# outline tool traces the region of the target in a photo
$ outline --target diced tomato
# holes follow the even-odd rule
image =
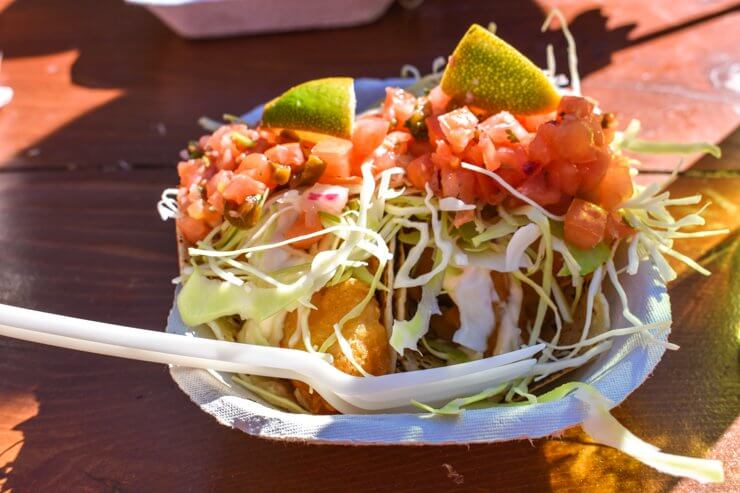
[[[198,199],[190,204],[186,209],[187,215],[194,219],[203,220],[212,227],[219,223],[222,214],[216,210],[212,205],[202,199]]]
[[[284,232],[287,239],[298,237],[319,231],[323,228],[318,221],[306,221],[306,213],[302,213],[289,228]],[[319,236],[311,238],[305,239],[291,244],[292,247],[300,249],[306,249],[321,240],[322,236]]]
[[[478,128],[489,136],[495,145],[509,145],[524,138],[529,134],[510,112],[502,111],[490,117],[478,125]]]
[[[574,199],[566,213],[564,229],[564,237],[567,242],[581,249],[592,249],[604,239],[608,215],[607,211],[595,204],[581,199]]]
[[[329,180],[344,179],[350,177],[350,156],[352,149],[352,142],[341,139],[326,139],[319,142],[312,148],[311,153],[321,159],[326,165],[322,178]]]
[[[608,210],[615,210],[624,202],[632,196],[633,192],[632,178],[630,174],[629,166],[625,163],[620,165],[618,160],[612,160],[611,164],[606,171],[605,175],[596,188],[593,195],[601,206]]]
[[[176,220],[179,231],[181,232],[188,243],[193,244],[201,240],[209,233],[210,229],[203,220],[195,219],[185,214],[181,214]]]
[[[532,132],[536,132],[540,126],[550,121],[555,120],[557,116],[555,112],[550,113],[530,115],[517,115],[518,120],[527,131]]]
[[[517,185],[524,181],[531,173],[525,172],[525,164],[530,163],[535,164],[528,160],[527,154],[520,145],[515,147],[501,147],[496,149],[496,158],[501,165],[497,172],[500,176],[505,177],[506,181],[514,185]]]
[[[451,97],[444,93],[439,85],[433,88],[429,93],[428,100],[431,106],[433,116],[434,115],[438,115],[446,112],[448,107],[451,100]]]
[[[274,171],[269,159],[266,154],[256,153],[252,153],[244,156],[237,170],[237,174],[245,174],[273,188],[277,185],[272,180]],[[284,146],[276,146],[271,149],[273,149]],[[282,149],[277,152],[286,152]]]
[[[210,197],[216,193],[222,194],[232,179],[233,175],[232,171],[225,170],[221,170],[212,177],[208,182],[206,186],[207,195]]]
[[[546,170],[548,183],[550,186],[559,190],[563,193],[570,196],[574,196],[578,191],[581,180],[581,175],[578,166],[572,163],[565,161],[556,161],[547,166]]]
[[[374,150],[382,144],[389,129],[389,122],[383,119],[375,117],[359,119],[355,124],[352,136],[353,153],[359,161],[366,159]]]
[[[578,165],[581,181],[579,188],[581,193],[590,195],[603,179],[610,164],[611,158],[607,151],[596,150],[596,158],[592,161]]]
[[[558,188],[549,185],[543,173],[539,173],[525,181],[518,189],[522,193],[536,202],[541,205],[546,206],[558,203],[561,198],[561,194]]]
[[[434,149],[431,143],[427,141],[413,140],[408,144],[408,150],[410,154],[414,157],[418,157],[424,154],[431,153]]]
[[[198,184],[202,176],[203,170],[202,160],[194,159],[180,162],[178,165],[178,173],[180,180],[180,186],[189,187],[194,184]]]
[[[430,154],[423,154],[409,163],[406,168],[407,177],[414,187],[420,190],[425,190],[425,185],[431,181],[434,170],[434,166],[431,160]]]
[[[475,175],[478,173],[463,169],[458,169],[456,172],[458,183],[458,193],[457,198],[468,204],[474,204],[476,201],[476,182]]]
[[[482,166],[484,164],[483,159],[483,152],[479,144],[472,140],[471,142],[465,149],[462,156],[462,160],[468,163],[474,164],[478,166]]]
[[[238,205],[243,204],[247,197],[264,193],[266,188],[265,184],[257,180],[246,174],[236,174],[231,181],[222,192],[223,197],[227,200],[235,203]]]
[[[437,116],[430,116],[425,118],[425,122],[430,142],[435,143],[440,140],[444,140],[445,137],[442,131],[440,123]]]
[[[481,202],[494,205],[498,204],[505,198],[506,192],[503,191],[496,181],[491,178],[480,173],[473,173],[475,180],[475,197]]]
[[[212,193],[208,194],[207,203],[220,215],[222,215],[225,208],[225,201],[222,194],[216,190]]]
[[[372,158],[373,170],[376,174],[382,171],[390,168],[408,163],[412,158],[407,155],[409,144],[414,139],[408,132],[398,131],[391,131],[385,138],[382,145],[373,151]]]
[[[303,165],[305,159],[299,143],[294,142],[290,143],[277,145],[265,151],[264,155],[271,161],[282,164],[288,165],[295,169]]]
[[[480,151],[483,163],[488,170],[493,171],[499,168],[501,164],[496,155],[496,147],[488,135],[482,134],[479,138],[478,147]]]
[[[466,107],[462,107],[438,117],[442,132],[455,153],[462,153],[465,149],[470,141],[475,135],[475,131],[478,121],[475,115]]]
[[[393,167],[397,165],[399,156],[395,151],[384,148],[379,148],[374,154],[372,164],[373,162],[373,172],[376,174],[382,171]]]
[[[557,127],[555,122],[542,125],[538,128],[537,133],[533,140],[528,144],[528,151],[529,159],[540,164],[546,164],[555,158],[554,154],[551,150],[553,142],[556,138]]]
[[[576,163],[583,163],[593,161],[596,157],[596,150],[594,146],[593,133],[587,124],[581,121],[574,120],[572,121],[565,121],[556,127],[556,137],[552,143],[551,148],[557,156],[561,159]]]
[[[219,169],[234,170],[237,166],[237,158],[248,149],[242,143],[243,140],[255,142],[259,135],[256,131],[248,129],[246,125],[240,124],[231,124],[225,125],[216,130],[208,140],[205,148],[211,150],[214,154],[214,160],[216,165]]]
[[[435,151],[431,157],[435,165],[441,168],[447,166],[447,167],[456,168],[460,166],[460,157],[454,153],[450,146],[443,140],[438,140]]]
[[[198,219],[199,220],[204,218],[203,210],[204,208],[204,204],[202,199],[198,199],[197,201],[190,203],[186,210],[187,215],[194,219]]]
[[[395,128],[402,128],[405,122],[412,114],[416,106],[416,97],[400,88],[392,88],[390,87],[386,89],[386,98],[383,106],[381,110],[381,114],[387,121],[391,122],[395,121],[396,125]]]
[[[560,101],[557,112],[561,114],[564,114],[572,116],[578,119],[584,119],[592,115],[594,107],[593,103],[592,103],[585,98],[576,96],[563,96]]]
[[[470,171],[462,169],[455,169],[444,165],[440,170],[440,178],[442,195],[446,197],[453,197],[458,198],[466,203],[475,203],[476,182],[474,173]]]
[[[635,234],[635,230],[626,224],[620,214],[616,212],[610,212],[607,220],[606,229],[606,234],[610,239],[615,240],[621,239]]]

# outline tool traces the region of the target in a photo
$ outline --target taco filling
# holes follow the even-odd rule
[[[661,335],[670,323],[646,325],[631,312],[618,274],[635,274],[641,261],[652,260],[666,282],[676,277],[665,256],[677,257],[704,273],[704,269],[673,249],[673,238],[690,236],[680,228],[704,223],[699,213],[675,220],[667,206],[699,202],[699,197],[672,199],[659,185],[637,186],[635,160],[622,152],[637,142],[635,125],[620,133],[615,115],[572,89],[557,88],[554,68],[543,71],[484,28],[473,25],[450,58],[444,73],[430,76],[407,88],[389,87],[379,105],[355,117],[352,79],[322,79],[295,87],[266,105],[262,122],[254,127],[234,117],[189,145],[178,167],[180,186],[164,193],[159,211],[176,218],[181,244],[181,289],[177,302],[183,321],[190,326],[206,325],[219,339],[326,353],[337,368],[351,375],[370,376],[449,365],[504,353],[544,341],[547,345],[530,377],[513,381],[484,397],[487,403],[535,399],[539,388],[609,349],[613,336],[641,332],[648,343],[672,347]],[[329,413],[336,411],[306,384],[240,375],[237,380],[274,405],[294,411]],[[610,321],[609,303],[603,291],[608,283],[614,288],[629,327],[616,330]]]

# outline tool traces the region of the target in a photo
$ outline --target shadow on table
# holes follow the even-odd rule
[[[201,132],[195,122],[202,115],[240,114],[258,103],[274,97],[275,93],[306,79],[332,75],[389,77],[397,75],[402,65],[411,63],[428,73],[435,58],[449,53],[471,22],[497,21],[497,32],[543,67],[547,43],[554,44],[559,70],[566,72],[565,42],[560,32],[539,33],[544,14],[535,2],[511,0],[496,2],[465,1],[455,2],[432,1],[411,12],[396,6],[377,23],[349,29],[256,36],[195,42],[176,37],[142,8],[118,2],[104,5],[96,0],[59,3],[53,0],[30,0],[12,3],[0,15],[0,45],[7,60],[48,55],[75,49],[80,54],[71,69],[72,83],[89,88],[113,88],[123,90],[122,96],[83,115],[32,145],[40,151],[46,167],[116,166],[120,160],[134,166],[170,165],[186,141]],[[605,17],[594,8],[579,14],[570,25],[579,40],[598,39],[595,43],[580,42],[580,71],[584,76],[609,64],[612,53],[633,43],[627,39],[633,24],[607,30]],[[22,152],[5,167],[35,166],[39,160]],[[39,31],[27,26],[44,26]]]
[[[15,460],[0,475],[6,475],[3,491],[47,491],[62,487],[90,491],[285,489],[316,487],[342,489],[491,489],[500,484],[514,489],[546,491],[561,485],[619,485],[624,477],[629,484],[664,492],[677,482],[666,478],[657,479],[645,467],[626,461],[613,450],[578,444],[584,437],[569,431],[566,439],[461,447],[379,447],[307,446],[254,439],[221,427],[186,401],[161,367],[0,341],[2,349],[29,355],[27,380],[17,384],[32,389],[40,406],[37,415],[14,428],[24,433],[23,447]],[[435,56],[446,53],[471,22],[497,21],[498,33],[543,66],[546,43],[554,43],[559,67],[567,67],[560,33],[538,34],[544,14],[533,2],[432,2],[413,12],[394,7],[386,17],[371,25],[351,29],[194,42],[178,39],[142,10],[116,1],[103,7],[96,1],[65,2],[31,0],[12,4],[0,14],[0,44],[9,60],[78,49],[79,57],[72,68],[72,82],[85,87],[123,88],[124,96],[81,116],[35,144],[52,164],[104,167],[124,160],[135,167],[170,166],[184,142],[198,132],[194,122],[200,115],[240,112],[296,82],[325,75],[390,76],[405,62],[428,68]],[[679,390],[667,364],[616,413],[631,428],[665,433],[658,444],[673,452],[702,454],[736,418],[730,405],[719,408],[709,423],[685,417],[679,434],[670,422],[680,410],[669,404]],[[627,39],[632,25],[609,30],[599,9],[580,13],[570,26],[579,43],[581,73],[585,75],[609,64],[613,52],[636,43]],[[676,335],[691,329],[690,341],[709,357],[694,365],[722,365],[735,360],[710,356],[719,348],[714,338],[693,337],[701,328],[693,324]],[[691,391],[689,402],[714,400],[719,390],[708,382]],[[730,318],[721,318],[723,299],[715,298],[712,305],[701,308],[717,314],[711,320],[727,332]],[[140,315],[152,326],[160,322],[167,307]],[[167,126],[166,135],[155,135],[151,126],[159,121]],[[11,165],[34,166],[32,159],[20,155]],[[35,206],[52,211],[56,207],[41,196]],[[699,281],[702,290],[717,285],[713,280]],[[600,476],[589,469],[596,464],[604,471]],[[74,303],[62,293],[57,303]],[[726,376],[719,384],[733,390]]]

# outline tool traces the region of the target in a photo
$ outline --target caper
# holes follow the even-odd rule
[[[279,185],[284,185],[288,183],[291,179],[292,171],[291,166],[271,161],[269,162],[272,167],[274,172],[273,175],[273,180]]]
[[[415,139],[420,140],[428,140],[428,129],[426,123],[426,117],[430,115],[431,109],[430,104],[427,102],[426,104],[417,106],[412,114],[404,123],[404,125]]]
[[[198,141],[189,141],[187,147],[187,152],[190,158],[195,159],[200,158],[204,156],[204,151],[200,145]]]
[[[315,155],[311,155],[304,164],[303,169],[290,180],[290,187],[294,188],[313,185],[322,175],[326,167],[326,163]]]
[[[233,225],[240,228],[248,228],[254,226],[260,218],[262,213],[262,196],[258,194],[248,196],[242,204],[238,206],[228,201],[225,204],[224,217]]]

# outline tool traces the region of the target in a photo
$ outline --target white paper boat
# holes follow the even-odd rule
[[[277,1],[263,0],[126,0],[130,3],[144,6],[158,17],[170,28],[182,37],[189,38],[208,38],[260,33],[353,26],[371,22],[378,19],[395,0],[281,0]]]

